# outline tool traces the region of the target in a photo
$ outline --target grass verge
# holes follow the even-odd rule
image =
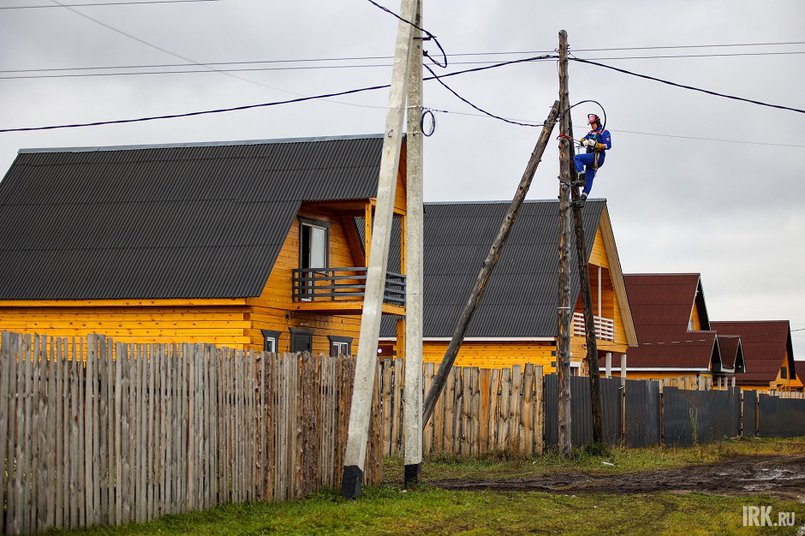
[[[797,527],[742,527],[744,506],[772,506],[772,520],[777,521],[778,512],[793,512],[798,526],[805,523],[805,503],[756,495],[730,496],[696,493],[607,494],[603,493],[563,494],[536,492],[452,491],[429,487],[426,481],[445,478],[487,479],[525,476],[552,471],[637,471],[722,461],[741,455],[783,454],[802,455],[805,451],[805,438],[728,441],[686,449],[612,449],[605,458],[580,451],[568,461],[551,453],[535,459],[496,457],[460,461],[430,460],[424,464],[423,485],[412,491],[402,490],[397,484],[402,478],[402,462],[397,459],[386,460],[387,483],[381,487],[366,489],[362,498],[354,502],[344,500],[333,492],[323,492],[307,499],[288,503],[228,505],[205,511],[165,517],[149,523],[119,527],[102,527],[54,534],[117,535],[167,535],[360,534],[594,534],[796,534]]]

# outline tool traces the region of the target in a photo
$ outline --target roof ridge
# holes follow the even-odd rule
[[[126,151],[156,149],[185,148],[196,147],[213,147],[295,143],[350,140],[361,139],[373,139],[382,138],[384,134],[365,134],[361,135],[352,135],[290,138],[240,140],[173,143],[159,144],[124,145],[102,146],[24,148],[18,149],[18,154],[39,153],[87,152]]]

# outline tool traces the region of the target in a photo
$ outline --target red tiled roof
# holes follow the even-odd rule
[[[680,334],[686,331],[695,300],[700,278],[699,274],[624,274],[624,280],[639,342],[663,340]]]
[[[636,348],[629,348],[627,354],[627,368],[663,368],[700,369],[709,370],[711,362],[716,351],[716,332],[688,332],[685,337],[678,337],[679,340],[655,343],[645,343],[641,341],[640,346]]]
[[[795,361],[795,368],[797,376],[801,382],[805,383],[805,361]]]
[[[710,369],[712,360],[719,357],[715,331],[688,331],[688,325],[693,307],[697,302],[697,293],[700,289],[700,274],[624,274],[624,280],[639,344],[638,348],[628,348],[626,365],[630,368],[679,368]],[[708,328],[702,300],[703,327]]]
[[[746,372],[736,376],[737,385],[767,385],[776,378],[787,352],[789,357],[790,363],[793,367],[793,351],[790,334],[790,326],[787,320],[778,321],[730,321],[712,322],[710,326],[720,334],[740,336],[742,346]]]

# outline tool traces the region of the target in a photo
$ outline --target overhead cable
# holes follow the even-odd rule
[[[438,47],[443,57],[443,62],[439,62],[430,56],[427,51],[423,52],[426,57],[427,57],[437,65],[442,68],[447,68],[447,55],[444,49],[439,42],[435,35],[413,22],[408,20],[386,7],[381,5],[373,0],[367,0],[376,7],[390,14],[401,21],[426,34],[428,40],[432,40]]]
[[[109,6],[132,5],[172,4],[185,3],[218,2],[222,0],[130,0],[118,2],[98,2],[74,4],[39,5],[17,6],[1,6],[0,10],[16,10],[29,9],[48,8],[71,7],[90,7]]]
[[[336,92],[276,101],[213,109],[190,112],[133,118],[68,124],[0,129],[1,133],[39,131],[61,129],[143,122],[168,119],[172,119],[247,110],[284,105],[348,95],[389,88],[391,84],[382,84]],[[510,65],[543,59],[543,56],[509,61],[487,66],[467,69],[444,74],[439,78],[443,78],[498,68]],[[427,81],[438,79],[434,76],[422,78]]]
[[[630,71],[616,67],[572,56],[569,60],[592,65],[608,69],[625,74],[653,81],[680,88],[708,94],[710,95],[772,108],[796,112],[805,114],[805,109],[802,109],[755,100],[717,92],[688,85],[678,83],[651,76]]]

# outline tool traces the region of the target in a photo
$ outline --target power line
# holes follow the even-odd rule
[[[196,111],[192,112],[160,115],[126,119],[109,120],[81,123],[0,129],[0,133],[39,131],[72,128],[76,128],[117,124],[122,124],[189,117],[246,110],[284,105],[348,95],[389,88],[391,84],[383,84],[312,96],[306,96],[290,99],[231,107]],[[438,77],[426,77],[422,80],[428,81],[436,79],[483,71],[521,63],[543,59],[543,57],[535,57],[498,63],[490,66],[478,67],[447,73]]]
[[[0,76],[0,80],[21,80],[34,79],[102,77],[133,76],[166,75],[209,73],[253,72],[286,71],[329,70],[335,70],[357,68],[387,68],[393,66],[390,64],[365,64],[361,65],[345,65],[297,67],[243,67],[228,69],[217,69],[213,71],[206,69],[161,70],[153,71],[127,72],[97,73],[53,74],[40,75]],[[485,66],[496,65],[500,62],[482,61],[468,61],[464,62],[453,62],[452,65],[480,65]]]
[[[18,6],[1,6],[0,10],[12,10],[31,9],[48,8],[71,7],[87,7],[108,6],[131,5],[173,4],[178,3],[218,2],[222,0],[129,0],[131,1],[111,2],[101,2],[77,4],[42,5]]]
[[[577,62],[584,63],[612,70],[633,76],[654,81],[675,87],[686,89],[733,100],[750,103],[762,106],[801,113],[805,114],[805,109],[801,109],[749,99],[717,92],[674,82],[647,75],[637,73],[623,69],[589,60],[582,59],[577,57],[573,57],[569,59]]]
[[[401,21],[424,33],[428,37],[424,40],[433,40],[439,49],[443,57],[443,63],[438,62],[429,55],[427,51],[422,52],[427,57],[437,65],[442,68],[446,68],[448,61],[446,52],[439,42],[435,35],[415,23],[404,18],[390,9],[383,6],[372,0],[367,0],[376,7],[390,14]]]
[[[1,80],[97,77],[132,76],[187,74],[217,72],[280,71],[332,70],[341,69],[387,68],[392,65],[386,63],[364,64],[328,65],[276,67],[249,67],[230,69],[209,69],[214,66],[230,66],[245,65],[341,62],[364,60],[378,60],[391,59],[387,56],[366,56],[364,57],[342,58],[259,60],[252,61],[200,62],[105,66],[0,70],[0,74],[11,74],[15,76],[0,76]],[[592,57],[587,60],[629,60],[652,59],[726,58],[733,57],[803,55],[805,51],[785,51],[777,52],[707,54],[690,54]],[[70,71],[109,71],[123,69],[163,69],[150,71],[99,73],[85,73],[71,74]],[[494,61],[451,61],[455,65],[492,65]],[[498,52],[462,54],[454,56],[471,56],[498,55]],[[205,69],[185,69],[192,66],[201,66]],[[24,73],[58,73],[56,74],[37,74],[27,75]],[[182,68],[182,70],[163,70],[172,68]]]
[[[544,125],[537,125],[537,124],[521,122],[508,119],[502,117],[491,113],[477,106],[459,94],[449,86],[437,75],[434,72],[426,63],[424,66],[439,83],[446,89],[460,100],[485,115],[498,120],[511,124],[528,127],[541,127]]]
[[[187,62],[189,62],[201,67],[204,67],[210,71],[219,72],[234,79],[247,82],[253,84],[284,93],[302,96],[302,94],[297,93],[264,84],[240,77],[236,75],[207,66],[192,59],[181,55],[147,41],[94,18],[56,0],[50,0],[59,6],[63,7],[75,14],[131,39],[159,51]]]

